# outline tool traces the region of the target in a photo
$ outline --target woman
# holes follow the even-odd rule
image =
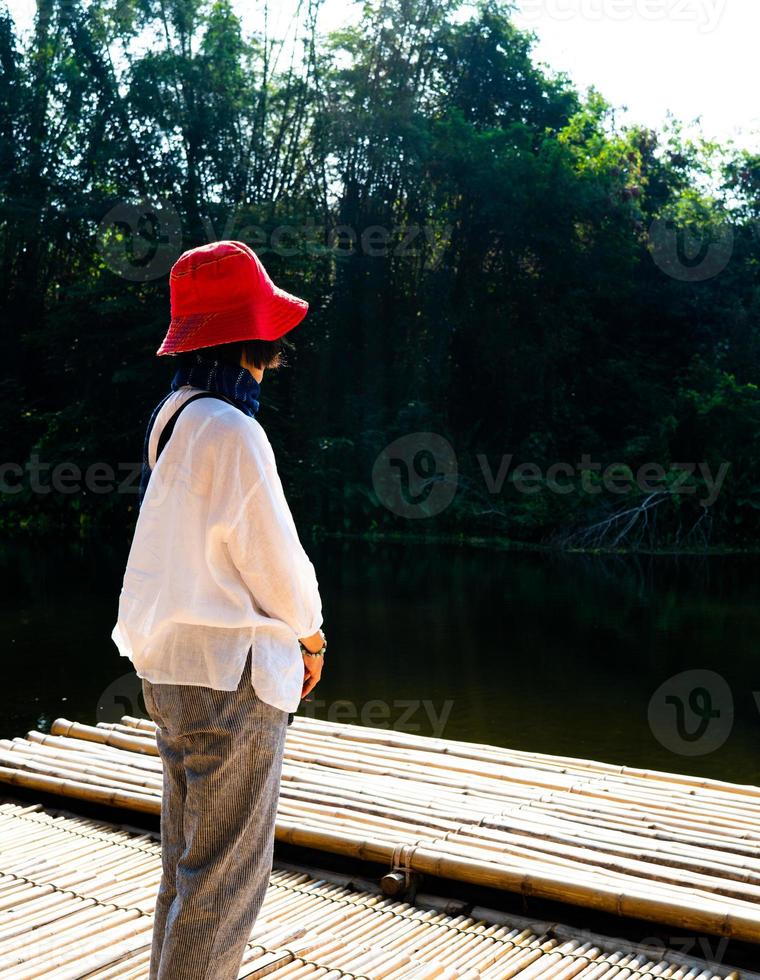
[[[279,478],[271,445],[255,417],[264,370],[279,363],[283,336],[303,319],[309,305],[275,286],[255,253],[241,242],[221,241],[185,252],[170,270],[171,323],[158,355],[176,355],[178,367],[169,393],[154,411],[146,433],[140,510],[125,574],[113,636],[121,654],[131,659],[141,680],[146,707],[155,723],[164,776],[161,817],[162,877],[157,897],[150,967],[150,980],[232,980],[238,975],[246,943],[265,896],[272,864],[275,820],[287,726],[300,701],[320,680],[325,647],[320,598],[314,568],[302,548]]]

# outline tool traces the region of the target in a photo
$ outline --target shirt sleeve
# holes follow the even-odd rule
[[[314,567],[303,549],[284,493],[271,448],[261,429],[255,438],[239,440],[236,454],[238,486],[248,488],[237,515],[233,519],[227,537],[229,554],[258,607],[264,615],[282,621],[300,638],[312,635],[322,626],[322,606]]]

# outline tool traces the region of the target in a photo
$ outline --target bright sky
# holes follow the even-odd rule
[[[539,39],[534,51],[536,58],[553,69],[567,72],[581,90],[593,83],[609,101],[623,110],[618,115],[619,122],[638,122],[658,129],[664,123],[668,110],[687,125],[700,116],[703,134],[724,142],[733,137],[738,144],[760,152],[760,106],[757,99],[757,47],[760,36],[760,0],[517,0],[514,20],[520,27],[534,31]],[[361,4],[353,0],[325,0],[321,18],[324,31],[360,17]],[[270,23],[275,32],[286,30],[298,0],[270,0]],[[246,29],[261,25],[262,0],[232,0],[241,12]],[[20,27],[27,28],[33,16],[35,0],[6,0]]]

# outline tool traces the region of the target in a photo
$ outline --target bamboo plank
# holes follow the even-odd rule
[[[297,717],[287,736],[276,831],[277,840],[456,880],[467,881],[673,925],[691,922],[707,932],[760,943],[760,788],[566,758]],[[57,718],[48,736],[34,731],[26,739],[0,740],[0,782],[148,813],[160,813],[161,769],[152,721],[124,716],[120,722],[90,726]]]

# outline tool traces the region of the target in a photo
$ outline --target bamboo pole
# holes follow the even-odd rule
[[[392,865],[401,857],[409,869],[491,884],[497,887],[598,907],[617,913],[674,922],[679,910],[708,924],[705,928],[718,934],[756,936],[760,925],[760,812],[757,788],[694,780],[580,760],[565,759],[299,718],[287,738],[277,822],[277,839]],[[119,723],[90,726],[57,719],[49,736],[31,732],[28,739],[0,740],[0,778],[6,782],[151,813],[160,813],[160,768],[153,722],[125,717]]]
[[[550,928],[500,922],[394,901],[377,894],[356,891],[355,880],[333,875],[333,881],[313,877],[309,869],[292,866],[273,869],[269,891],[245,953],[242,976],[275,975],[279,980],[318,977],[365,977],[369,980],[403,980],[442,977],[500,980],[508,976],[558,978],[584,976],[590,964],[635,970],[639,968],[663,978],[688,965],[695,978],[704,974],[704,964],[651,957],[651,971],[643,957],[599,942],[592,936],[552,935]],[[0,806],[0,886],[10,883],[22,868],[40,879],[18,878],[22,891],[15,901],[27,930],[24,942],[0,938],[0,971],[11,980],[38,977],[69,980],[87,975],[88,980],[136,980],[145,976],[149,955],[150,917],[138,903],[128,904],[145,880],[155,890],[160,872],[159,842],[95,821],[73,816],[55,817],[41,810],[14,817],[9,806]],[[5,843],[27,838],[28,829],[41,831],[28,854]],[[106,901],[113,890],[114,873],[125,889],[123,907]],[[72,854],[71,842],[78,842],[83,849]],[[71,877],[77,869],[81,877],[77,885]],[[728,977],[727,969],[718,973],[719,980]],[[45,854],[50,856],[45,864],[36,860]],[[61,892],[63,881],[71,887]],[[54,881],[56,892],[47,890]]]

